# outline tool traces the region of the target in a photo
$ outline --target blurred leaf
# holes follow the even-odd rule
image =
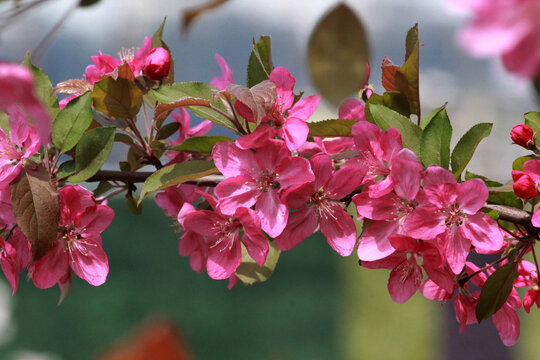
[[[162,103],[171,103],[186,97],[210,100],[211,108],[198,106],[192,106],[186,107],[189,109],[196,115],[202,118],[207,119],[217,124],[232,130],[236,132],[236,129],[230,120],[212,108],[214,108],[224,113],[229,113],[221,98],[214,96],[213,90],[218,90],[209,84],[198,82],[184,82],[164,85],[152,91],[155,98]]]
[[[271,49],[271,37],[262,35],[256,43],[253,38],[253,49],[250,55],[247,68],[247,87],[251,88],[265,80],[268,80],[270,74],[274,68],[272,60]]]
[[[233,142],[234,140],[228,137],[224,136],[197,136],[188,138],[180,144],[170,148],[168,150],[182,151],[201,154],[211,154],[213,148],[216,143],[224,141]]]
[[[114,141],[117,142],[121,142],[128,145],[133,144],[134,142],[131,136],[121,133],[117,133],[116,132]]]
[[[75,146],[91,123],[93,118],[93,113],[91,107],[92,101],[88,92],[70,101],[58,114],[54,120],[52,130],[52,137],[53,143],[57,150],[61,153],[65,152],[71,149]]]
[[[538,138],[540,135],[540,112],[535,111],[531,111],[524,114],[525,124],[531,127],[533,130],[535,134],[535,141],[538,142]]]
[[[331,119],[327,120],[313,122],[307,122],[309,129],[309,136],[326,137],[342,137],[344,136],[351,137],[352,135],[351,131],[352,127],[357,121],[345,119]]]
[[[157,139],[160,140],[169,138],[171,136],[179,130],[180,124],[176,122],[172,122],[165,125],[161,126],[157,135]]]
[[[51,82],[49,78],[45,72],[31,63],[30,53],[26,53],[25,60],[24,58],[23,64],[30,69],[34,77],[35,83],[35,93],[38,98],[45,106],[51,116],[51,118],[55,118],[59,110],[59,106],[57,97],[52,94],[53,90]]]
[[[514,170],[523,171],[523,167],[524,163],[530,160],[540,160],[540,157],[535,155],[526,155],[528,156],[523,156],[516,158],[513,162],[512,166],[512,170]]]
[[[9,127],[10,129],[9,123],[9,119],[7,113],[0,111],[0,129],[2,129],[3,130],[5,134],[9,134]]]
[[[133,82],[122,78],[114,79],[111,77],[107,77],[94,84],[94,89],[91,95],[95,109],[109,116],[120,118],[134,118],[139,111],[142,104],[142,92]]]
[[[183,14],[182,29],[182,33],[185,34],[187,33],[193,21],[197,18],[203,14],[208,11],[216,8],[222,5],[229,0],[211,0],[206,3],[190,9],[186,10]]]
[[[79,7],[84,7],[91,6],[99,2],[101,0],[80,0],[79,3]]]
[[[476,317],[479,323],[480,322],[487,319],[497,312],[505,303],[512,290],[514,281],[518,278],[518,263],[513,262],[509,262],[496,270],[487,280],[483,285],[476,309]]]
[[[397,89],[407,97],[410,107],[410,113],[413,114],[420,115],[419,84],[419,53],[418,30],[418,23],[414,27],[409,30],[406,39],[406,56],[404,65],[397,70],[395,74],[395,84]]]
[[[456,179],[460,179],[462,173],[468,164],[481,140],[490,134],[493,124],[491,123],[480,123],[475,125],[465,133],[461,139],[459,140],[454,149],[451,156],[451,165],[453,174]]]
[[[316,26],[310,38],[308,46],[308,62],[313,81],[321,94],[337,107],[344,98],[357,91],[364,82],[367,76],[366,65],[369,61],[369,49],[367,39],[363,25],[355,13],[346,4],[339,4],[324,16]]]
[[[83,79],[71,79],[59,83],[55,86],[52,93],[55,94],[70,94],[68,95],[77,94],[83,94],[88,91],[92,91],[94,86]]]
[[[142,214],[142,203],[138,203],[136,199],[132,196],[130,196],[126,198],[126,207],[129,212],[133,215],[137,215],[137,216]]]
[[[219,173],[214,164],[210,162],[199,160],[193,160],[187,162],[177,163],[163,167],[147,178],[142,188],[139,203],[147,196],[155,192],[170,186],[201,178],[208,175]]]
[[[115,187],[115,186],[107,181],[100,181],[98,185],[94,191],[93,192],[95,198],[97,198],[103,195]]]
[[[265,263],[263,267],[260,267],[249,255],[244,245],[242,243],[242,261],[235,274],[244,284],[249,286],[254,284],[256,282],[264,282],[271,276],[277,264],[281,252],[275,245],[275,241],[269,241],[269,252]]]
[[[60,214],[60,199],[55,185],[52,181],[48,172],[43,165],[32,164],[22,167],[19,175],[15,180],[10,183],[11,197],[13,212],[18,225],[32,246],[32,262],[40,259],[52,246],[57,238],[57,234]]]
[[[116,129],[113,127],[102,127],[93,129],[85,133],[81,138],[76,148],[76,154],[75,158],[76,164],[76,173],[68,178],[68,181],[73,182],[81,182],[90,178],[98,171],[108,158],[112,148],[115,136]]]
[[[452,127],[446,112],[446,105],[443,106],[436,109],[430,114],[432,119],[427,125],[422,133],[420,153],[422,162],[425,167],[432,165],[438,165],[448,170],[450,157],[450,142],[452,134]]]
[[[412,150],[419,158],[422,133],[421,129],[407,118],[395,111],[379,104],[374,103],[373,104],[370,97],[370,101],[366,105],[366,117],[369,121],[370,119],[384,131],[388,130],[388,128],[393,127],[397,129],[401,133],[403,146]]]

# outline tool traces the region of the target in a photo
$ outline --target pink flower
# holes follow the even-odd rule
[[[210,84],[221,90],[226,90],[227,86],[234,83],[234,78],[231,70],[224,58],[217,54],[215,56],[218,63],[220,67],[222,73],[222,77],[215,77],[211,79]]]
[[[486,185],[479,179],[473,179],[460,183],[455,182],[449,171],[438,167],[431,166],[424,182],[424,187],[417,197],[419,205],[408,217],[404,226],[407,233],[411,236],[425,240],[437,240],[442,252],[446,258],[450,267],[455,274],[461,273],[472,243],[478,253],[490,253],[500,250],[504,242],[502,233],[495,221],[486,214],[479,211],[485,203],[488,197],[488,191]]]
[[[238,148],[234,143],[226,142],[217,143],[213,148],[212,157],[216,166],[226,178],[216,188],[215,192],[219,199],[220,210],[225,214],[234,214],[237,208],[242,207],[249,208],[254,205],[258,215],[261,219],[263,230],[272,237],[278,236],[286,226],[288,215],[287,207],[283,204],[280,198],[281,191],[291,186],[307,183],[314,180],[314,175],[307,160],[299,157],[293,157],[283,142],[278,140],[270,140],[255,152]]]
[[[16,228],[13,232],[8,242],[4,241],[0,236],[0,264],[4,273],[12,288],[12,294],[15,294],[18,286],[19,274],[22,270],[28,266],[31,260],[31,250],[30,245],[26,238],[20,229]]]
[[[190,256],[190,266],[195,272],[200,273],[206,268],[208,256],[208,244],[205,238],[197,232],[185,228],[185,219],[188,215],[196,212],[196,210],[191,203],[184,203],[177,216],[177,220],[184,230],[179,240],[179,254],[182,256]],[[215,201],[211,203],[215,206]],[[198,192],[196,196],[200,196]]]
[[[375,261],[362,261],[361,265],[367,268],[374,269],[383,268],[392,269],[388,283],[388,289],[392,300],[400,304],[404,303],[413,296],[420,287],[423,276],[421,267],[418,263],[418,257],[422,258],[422,266],[431,279],[447,291],[453,290],[453,280],[444,269],[444,263],[437,247],[430,243],[417,240],[407,236],[399,235],[393,235],[388,238],[396,252],[382,259]]]
[[[195,185],[185,184],[179,184],[174,186],[168,187],[156,194],[155,201],[158,206],[165,211],[166,215],[172,218],[176,219],[182,207],[186,203],[191,203],[200,198],[200,194],[194,191],[199,188]]]
[[[293,92],[295,84],[295,80],[287,69],[283,67],[276,67],[269,76],[269,80],[276,85],[277,98],[270,112],[261,120],[266,123],[259,125],[253,133],[243,136],[237,140],[237,146],[242,149],[255,148],[262,146],[265,140],[274,138],[276,135],[284,139],[287,146],[291,151],[297,149],[306,142],[309,131],[306,121],[314,112],[320,101],[320,95],[314,95],[303,98],[293,104],[295,96]]]
[[[524,124],[520,124],[513,127],[511,131],[511,138],[514,143],[525,148],[529,150],[533,150],[536,146],[534,138],[534,132],[532,128]]]
[[[359,184],[353,180],[356,172],[351,168],[343,168],[334,173],[332,161],[328,155],[320,153],[309,160],[315,177],[315,181],[291,187],[283,192],[282,201],[290,207],[301,210],[291,212],[286,228],[275,240],[278,248],[283,251],[291,249],[315,231],[317,225],[320,224],[321,231],[326,237],[329,245],[342,256],[349,256],[356,243],[356,227],[350,215],[345,212],[339,200],[352,192]]]
[[[239,206],[232,215],[223,214],[214,199],[210,204],[215,211],[202,210],[190,212],[183,221],[186,230],[205,236],[208,244],[208,257],[206,266],[209,276],[214,279],[225,279],[231,277],[241,263],[242,257],[241,243],[245,246],[248,253],[262,268],[264,264],[269,250],[269,246],[265,236],[261,232],[261,222],[254,210]]]
[[[369,188],[365,187],[361,193],[353,196],[352,200],[356,205],[358,216],[373,220],[372,222],[365,221],[365,229],[358,248],[358,256],[360,260],[371,261],[384,258],[395,251],[387,237],[393,234],[405,234],[404,227],[407,217],[416,207],[416,197],[420,187],[422,168],[414,153],[408,149],[402,149],[393,158],[393,165],[390,177],[395,186],[395,191],[376,198],[370,197]]]
[[[18,175],[23,162],[25,159],[29,158],[38,152],[41,146],[38,133],[35,126],[30,127],[23,112],[17,106],[11,106],[8,110],[10,128],[9,137],[0,128],[0,182],[7,184],[11,183]]]
[[[452,0],[452,3],[474,12],[474,20],[460,32],[458,39],[461,46],[474,56],[482,57],[496,55],[501,55],[504,65],[508,71],[516,73],[522,77],[532,78],[540,74],[540,21],[540,3],[536,0],[500,0],[482,1]]]
[[[51,130],[51,122],[49,114],[37,97],[34,89],[35,85],[34,78],[29,69],[19,64],[7,63],[0,62],[0,110],[8,110],[14,106],[20,106],[30,118],[36,128],[41,144],[45,145],[50,142]]]
[[[69,278],[70,269],[81,278],[85,280],[91,285],[98,286],[105,282],[109,270],[107,257],[102,248],[101,232],[111,223],[114,213],[112,209],[105,205],[97,204],[91,192],[78,185],[68,185],[61,189],[59,193],[62,206],[59,226],[62,230],[58,233],[58,237],[53,246],[43,257],[30,266],[29,273],[38,288],[49,288],[57,283],[66,284]]]
[[[160,47],[161,48],[153,48],[148,55],[145,60],[144,73],[150,80],[157,81],[162,79],[168,75],[170,69],[171,61],[169,52],[165,49]]]
[[[512,170],[512,177],[514,182],[513,187],[514,193],[519,197],[523,199],[527,199],[538,196],[537,183],[533,179],[528,173],[516,170]]]

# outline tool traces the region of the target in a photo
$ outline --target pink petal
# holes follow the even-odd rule
[[[95,207],[91,207],[86,209],[83,213],[78,214],[75,220],[75,227],[78,229],[82,229],[81,234],[84,237],[94,235],[98,235],[102,232],[109,226],[112,221],[114,217],[114,211],[110,207],[103,205],[96,205]]]
[[[257,189],[256,184],[251,177],[243,175],[226,179],[218,184],[215,190],[216,195],[219,199],[219,210],[225,214],[234,214],[234,213],[238,207],[250,207],[256,203],[258,195],[259,197],[261,192]]]
[[[227,279],[234,273],[240,264],[242,259],[241,248],[240,241],[236,240],[232,242],[232,246],[224,251],[218,247],[210,247],[208,255],[207,266],[207,271],[209,276],[214,279]]]
[[[454,177],[450,171],[439,166],[431,165],[425,171],[423,183],[424,188],[435,184],[448,183],[455,184],[457,183]]]
[[[486,214],[484,213],[478,213],[468,217],[468,221],[462,225],[464,231],[470,239],[472,244],[479,253],[492,253],[500,251],[504,244],[504,236],[497,223]]]
[[[309,119],[309,118],[315,111],[321,100],[321,96],[318,94],[302,98],[295,103],[288,111],[288,118],[295,118],[304,122]]]
[[[69,266],[70,260],[66,249],[64,243],[57,240],[53,245],[53,247],[40,259],[31,265],[29,269],[29,275],[31,276],[35,286],[41,289],[49,288],[55,285],[63,277],[69,272]]]
[[[502,308],[493,315],[493,321],[499,333],[500,338],[505,346],[511,346],[515,345],[519,337],[520,333],[520,322],[519,317],[515,309],[507,303],[505,303]]]
[[[330,193],[329,197],[333,199],[340,199],[350,194],[361,184],[362,178],[361,174],[359,173],[359,169],[353,166],[344,166],[334,173],[330,180],[326,183],[325,190]]]
[[[288,217],[288,208],[280,201],[278,191],[268,191],[261,194],[257,200],[256,209],[261,220],[262,229],[270,236],[274,238],[281,234],[286,225]]]
[[[470,251],[471,244],[470,240],[463,237],[457,227],[452,226],[444,233],[438,237],[438,242],[442,252],[444,255],[450,267],[454,274],[458,274],[462,271],[466,261],[466,259]]]
[[[295,247],[302,241],[313,234],[318,224],[318,218],[315,213],[313,208],[312,208],[306,206],[301,209],[290,213],[287,225],[281,234],[275,238],[275,241],[277,248],[283,251],[288,251]]]
[[[75,242],[76,246],[72,246],[71,256],[72,255],[71,267],[76,274],[81,278],[85,280],[90,284],[94,286],[102,285],[106,280],[109,268],[107,256],[98,242],[90,239],[82,239]]]
[[[309,132],[308,126],[305,121],[297,118],[290,118],[290,117],[286,120],[285,127],[281,129],[278,133],[285,141],[287,146],[290,150],[295,150],[299,148],[306,142]]]
[[[273,139],[276,135],[276,128],[272,127],[267,124],[261,124],[250,134],[244,135],[237,139],[235,143],[238,148],[243,149],[257,149],[266,145],[267,140]]]
[[[280,104],[281,108],[285,110],[290,108],[294,100],[294,96],[293,91],[295,84],[295,79],[291,75],[288,69],[281,67],[274,68],[268,79],[276,85],[277,97],[276,104]]]
[[[421,292],[424,297],[431,300],[442,301],[447,301],[451,299],[453,294],[453,291],[449,293],[442,288],[437,285],[436,283],[429,279],[428,279],[422,283],[420,289]]]
[[[488,192],[487,188],[485,184],[482,180],[478,179],[471,179],[457,185],[457,191],[458,193],[457,202],[463,211],[468,214],[474,214],[481,209],[484,205],[488,197]]]
[[[276,173],[280,175],[278,179],[282,190],[286,188],[293,185],[307,183],[314,181],[315,177],[312,171],[309,163],[306,159],[298,157],[287,157],[281,161],[279,165],[276,169]]]
[[[281,196],[281,200],[284,204],[290,208],[295,209],[299,209],[305,206],[307,203],[316,192],[316,189],[313,182],[302,184],[300,185],[292,186],[282,191]]]
[[[399,265],[391,272],[388,283],[388,290],[393,301],[397,303],[403,304],[414,295],[420,286],[422,278],[422,272],[420,267],[416,263],[416,258],[410,258]]]
[[[391,175],[393,182],[394,190],[399,197],[410,201],[414,200],[420,188],[420,184],[422,168],[414,153],[408,149],[403,149],[392,159],[392,171]]]
[[[228,84],[234,83],[234,79],[232,71],[223,57],[218,54],[214,55],[222,73],[222,77],[215,77],[211,79],[210,84],[221,90],[225,90]]]
[[[327,212],[321,212],[319,220],[321,231],[326,237],[328,244],[339,254],[343,256],[349,256],[352,252],[356,243],[356,227],[350,215],[343,210],[337,203],[332,203]]]
[[[389,236],[397,232],[398,228],[398,222],[384,221],[376,221],[371,224],[363,234],[358,247],[358,256],[361,261],[372,261],[381,259],[393,253],[395,250],[388,239]]]
[[[310,157],[309,161],[311,168],[315,177],[314,188],[317,190],[327,184],[332,177],[334,168],[332,161],[328,155],[323,153],[321,153]]]
[[[400,201],[395,194],[391,193],[379,198],[371,198],[368,193],[364,192],[353,196],[352,200],[356,206],[358,214],[369,219],[376,220],[389,220],[395,218],[399,209],[398,205]]]
[[[234,143],[228,142],[220,142],[214,145],[212,153],[212,158],[216,166],[225,177],[230,177],[247,174],[255,174],[260,171],[255,156],[251,150],[243,150],[237,147]]]
[[[431,240],[446,230],[445,222],[445,216],[439,212],[439,209],[432,207],[418,207],[408,215],[404,224],[404,229],[407,234],[415,238],[426,240]]]
[[[361,121],[366,121],[365,114],[365,109],[361,101],[357,99],[353,98],[348,98],[342,102],[339,108],[339,119],[347,119]]]

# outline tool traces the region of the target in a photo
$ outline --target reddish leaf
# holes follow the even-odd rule
[[[162,120],[166,118],[170,111],[180,107],[195,106],[202,106],[206,107],[211,108],[211,104],[209,100],[199,98],[185,97],[171,103],[161,103],[157,105],[154,111],[154,120],[158,121]]]
[[[13,210],[18,225],[32,245],[32,259],[35,261],[42,257],[51,247],[56,239],[61,207],[58,192],[47,171],[42,165],[32,164],[22,168],[20,174],[10,185]]]
[[[233,84],[229,84],[227,87],[227,92],[234,96],[251,110],[256,123],[259,124],[264,117],[272,108],[276,100],[277,95],[275,84],[268,80],[265,80],[250,88],[244,86]]]
[[[131,68],[126,62],[122,62],[122,64],[116,68],[111,72],[107,74],[115,80],[119,78],[125,79],[130,81],[134,81],[135,77]]]
[[[395,73],[400,67],[392,63],[385,55],[381,66],[382,72],[382,84],[384,88],[388,91],[396,91],[395,78]]]
[[[92,91],[94,86],[83,79],[71,79],[59,83],[55,86],[52,93],[53,95],[58,94],[82,94],[88,91]]]

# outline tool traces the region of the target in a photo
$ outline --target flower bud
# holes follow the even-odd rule
[[[165,49],[160,47],[152,49],[147,58],[145,63],[144,72],[147,78],[151,80],[156,81],[160,80],[167,76],[169,72],[171,61],[169,52]]]
[[[534,139],[534,132],[530,126],[524,124],[520,124],[513,127],[511,131],[511,138],[516,144],[521,146],[527,149],[531,150],[535,149],[536,145]]]
[[[521,198],[526,199],[534,197],[538,195],[536,184],[534,180],[526,173],[521,171],[513,170],[512,173],[512,177],[514,181],[513,188],[516,195]]]

